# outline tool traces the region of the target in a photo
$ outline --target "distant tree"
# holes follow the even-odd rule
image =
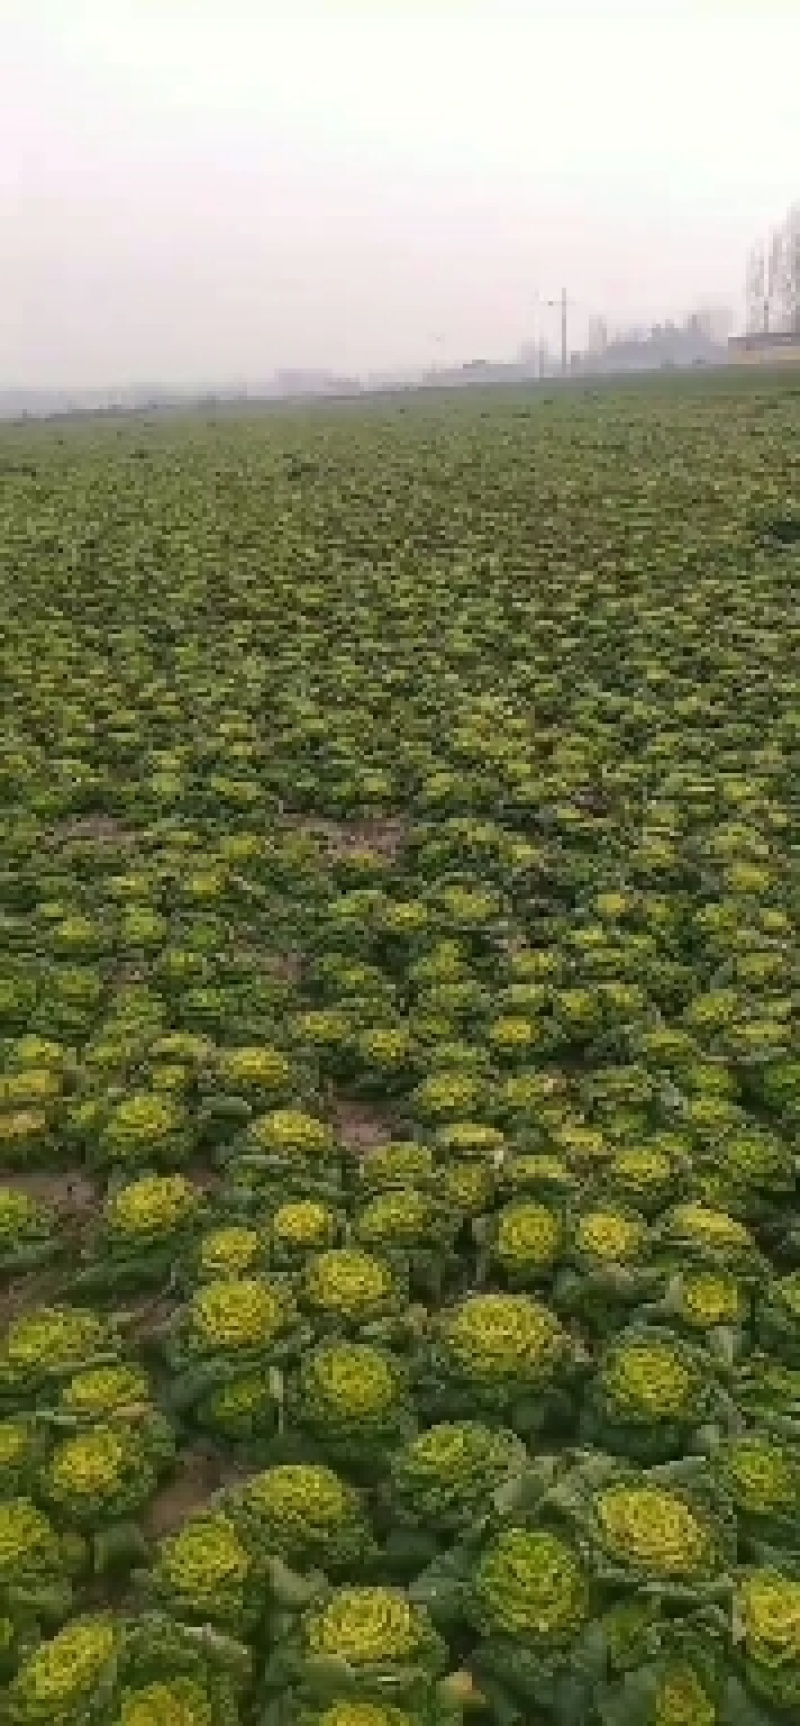
[[[603,317],[594,316],[589,320],[588,339],[588,351],[594,355],[599,355],[605,352],[609,343],[609,332],[607,322]]]
[[[768,306],[765,315],[766,299],[766,260],[763,246],[754,246],[748,255],[746,285],[747,317],[747,330],[753,333],[768,325]]]
[[[751,331],[768,333],[774,326],[776,313],[780,314],[780,279],[782,255],[782,233],[777,229],[767,242],[753,247],[748,262],[747,285],[748,311],[748,327]]]
[[[776,320],[779,328],[783,322],[785,291],[785,231],[783,225],[773,233],[769,243],[767,255],[767,285],[769,309],[767,327],[772,328]],[[773,320],[773,309],[776,316]]]
[[[723,346],[733,327],[734,319],[731,308],[721,305],[710,304],[702,305],[692,312],[686,322],[686,330],[717,346]]]
[[[748,260],[747,281],[748,328],[753,331],[769,331],[781,327],[791,329],[800,328],[800,204],[796,204],[766,242],[753,247]]]
[[[788,328],[800,331],[800,202],[789,211],[781,233],[781,253],[779,269],[779,282],[783,313]]]

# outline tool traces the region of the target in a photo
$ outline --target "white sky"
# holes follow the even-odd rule
[[[275,367],[326,366],[344,370],[512,355],[520,342],[541,330],[556,342],[556,314],[533,311],[534,296],[554,296],[565,281],[574,299],[576,337],[591,312],[622,322],[678,314],[708,299],[741,309],[746,249],[800,197],[800,2],[672,0],[611,5],[601,1],[407,0],[405,5],[349,0],[0,0],[0,387],[266,377]]]

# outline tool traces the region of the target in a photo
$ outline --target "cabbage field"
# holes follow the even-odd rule
[[[0,441],[0,1726],[740,1726],[798,1726],[800,1685],[800,388],[754,376],[540,393],[490,391],[249,413],[5,426]]]

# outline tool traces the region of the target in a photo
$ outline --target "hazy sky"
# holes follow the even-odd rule
[[[800,196],[800,4],[698,0],[604,4],[602,0],[406,0],[406,5],[320,0],[0,0],[0,386],[266,377],[276,367],[319,366],[355,370],[476,357],[509,358],[537,326],[556,342],[557,314],[532,308],[566,282],[575,301],[575,337],[593,312],[621,321],[670,315],[711,299],[741,311],[746,248]]]

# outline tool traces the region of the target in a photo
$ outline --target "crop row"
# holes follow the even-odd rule
[[[0,751],[0,1709],[2,1726],[377,1726],[781,1726],[800,1714],[800,948],[800,620],[797,552],[772,550],[762,530],[797,484],[795,395],[748,381],[526,405],[523,399],[315,418],[3,434],[0,676],[10,697]]]

